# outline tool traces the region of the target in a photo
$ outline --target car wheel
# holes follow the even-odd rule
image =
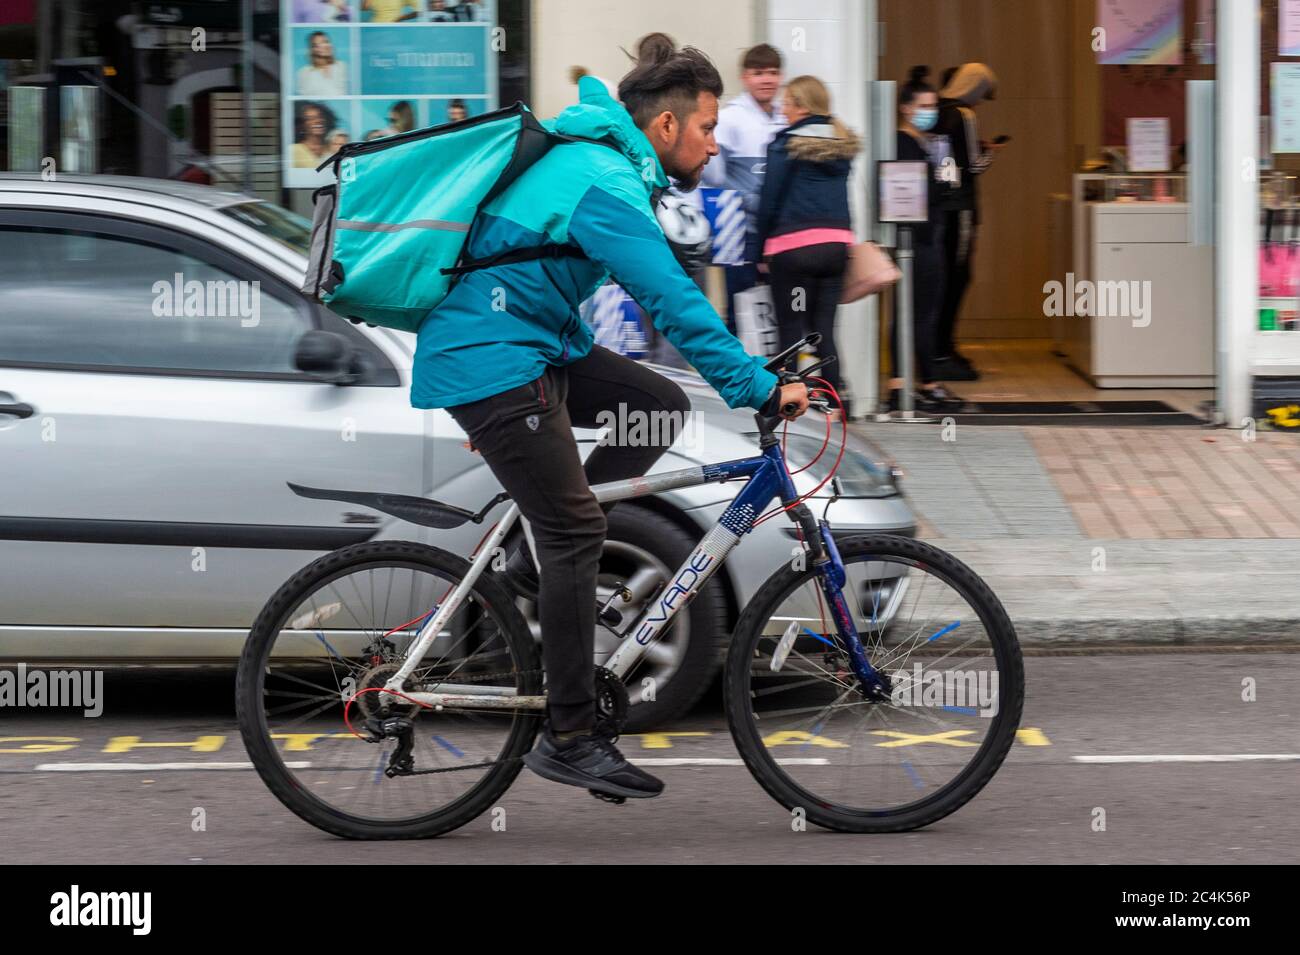
[[[630,707],[625,732],[639,732],[663,726],[685,715],[709,687],[719,668],[720,646],[726,634],[726,606],[718,580],[710,580],[626,678]],[[644,508],[622,503],[608,514],[608,529],[598,572],[597,599],[602,606],[620,582],[633,594],[631,603],[615,602],[624,619],[615,629],[625,630],[690,555],[699,542],[671,520]],[[602,664],[619,644],[619,638],[598,623],[595,636],[595,663]],[[517,603],[535,637],[540,643],[540,628],[534,603],[521,597]]]

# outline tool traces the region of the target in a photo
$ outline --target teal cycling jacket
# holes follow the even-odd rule
[[[651,207],[652,194],[669,183],[651,145],[625,110],[595,78],[585,77],[579,83],[579,102],[543,124],[557,133],[604,140],[617,148],[585,143],[556,146],[481,211],[469,239],[468,256],[474,259],[541,244],[573,244],[586,256],[552,258],[495,266],[466,274],[420,325],[410,401],[418,409],[449,407],[485,398],[537,379],[548,365],[565,365],[586,356],[594,343],[591,331],[579,316],[578,306],[611,276],[646,310],[654,324],[732,408],[763,406],[778,378],[763,367],[765,358],[749,356],[672,254]]]

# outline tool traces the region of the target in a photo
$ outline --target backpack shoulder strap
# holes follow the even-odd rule
[[[546,129],[529,114],[525,113],[520,138],[516,145],[516,152],[506,170],[478,207],[479,212],[516,179],[522,172],[541,158],[553,146],[580,143],[596,144],[617,151],[617,147],[605,140],[554,133]],[[551,243],[503,251],[491,256],[478,259],[461,258],[454,267],[440,269],[443,274],[458,277],[468,273],[496,266],[553,258],[587,258],[582,249],[575,245]]]
[[[550,258],[562,258],[567,257],[586,258],[584,251],[575,245],[552,243],[503,251],[491,256],[478,259],[467,260],[453,267],[440,269],[441,273],[446,275],[459,276],[475,271],[499,265],[505,265]]]

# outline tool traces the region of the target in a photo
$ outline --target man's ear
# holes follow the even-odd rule
[[[648,126],[644,131],[653,143],[657,140],[665,144],[670,143],[674,140],[677,134],[677,119],[671,110],[665,110],[653,118]]]

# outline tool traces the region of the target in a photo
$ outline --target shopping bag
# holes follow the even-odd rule
[[[766,285],[759,285],[734,295],[733,307],[737,336],[750,354],[768,356],[774,355],[778,352],[779,334],[770,287]]]
[[[898,281],[901,277],[901,272],[890,257],[873,242],[867,241],[849,247],[840,302],[846,304],[876,293]]]

